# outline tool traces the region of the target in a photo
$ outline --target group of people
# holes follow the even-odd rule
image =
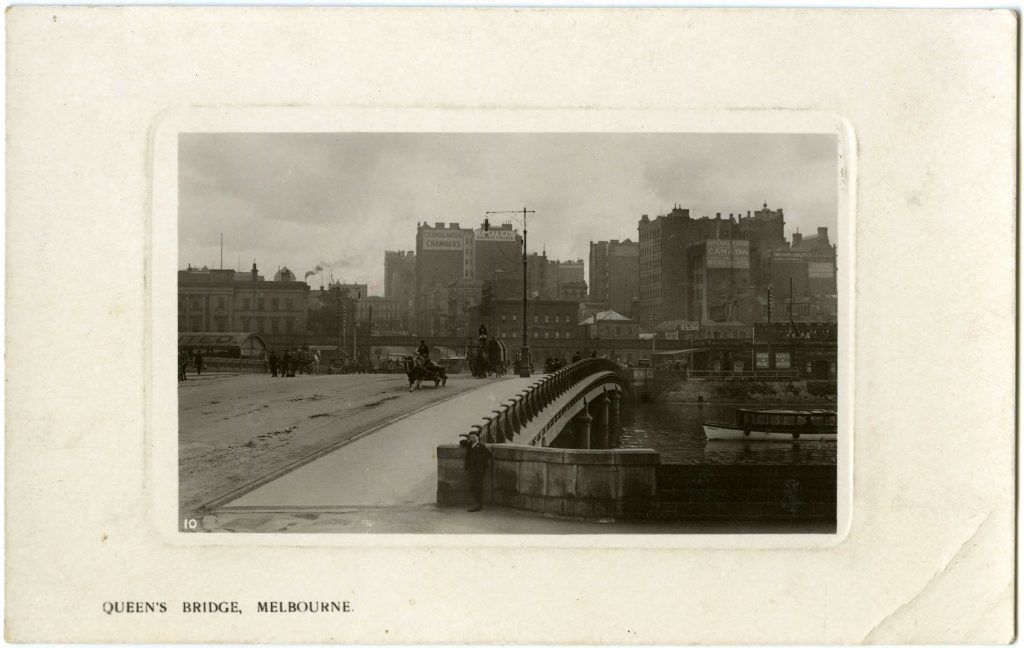
[[[295,377],[294,368],[292,357],[287,349],[279,360],[275,351],[271,350],[268,359],[269,368],[272,377]],[[279,366],[281,370],[279,375],[278,370]]]
[[[187,381],[187,369],[190,361],[193,363],[197,373],[197,375],[201,375],[204,367],[204,360],[201,351],[197,350],[193,353],[192,351],[185,349],[179,349],[178,358],[178,381]]]

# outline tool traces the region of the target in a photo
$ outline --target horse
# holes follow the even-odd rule
[[[439,366],[428,366],[425,359],[418,355],[415,359],[408,357],[405,360],[405,369],[409,380],[410,392],[416,389],[421,389],[421,384],[423,379],[432,380],[435,385],[435,389],[439,386],[445,386],[447,381],[447,377],[445,369]]]
[[[485,354],[482,348],[478,348],[477,353],[473,356],[472,367],[472,375],[477,378],[486,378],[492,369],[489,359]]]
[[[503,377],[506,373],[506,369],[504,353],[504,345],[497,340],[492,338],[488,344],[488,359],[496,377]]]

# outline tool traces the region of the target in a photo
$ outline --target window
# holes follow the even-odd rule
[[[275,311],[278,310],[279,305],[279,301],[276,297],[271,300],[271,309]]]
[[[221,296],[217,296],[217,308],[221,310],[225,308],[226,303],[225,302],[225,297]]]
[[[184,295],[179,295],[178,298],[178,309],[179,311],[183,311],[185,307],[185,299],[186,299]]]
[[[544,323],[546,324],[550,323],[550,317],[549,315],[545,315],[544,318]]]
[[[536,315],[534,315],[533,318],[533,323],[535,323],[535,324],[539,322],[538,316]]]
[[[513,314],[511,317],[511,321],[516,322],[517,320],[517,315]]]
[[[776,369],[789,369],[791,365],[790,364],[790,353],[786,352],[777,352],[775,356]]]
[[[517,338],[517,334],[516,332],[512,332],[511,336],[514,340],[515,339]]]
[[[549,332],[545,331],[544,334],[544,339],[549,339]]]
[[[538,339],[539,335],[539,332],[535,330],[534,329],[533,335],[534,339]]]
[[[256,305],[258,310],[263,310],[264,308],[264,299],[262,298],[258,298],[257,301]]]
[[[756,352],[756,368],[761,369],[765,369],[769,368],[769,356],[768,352]]]
[[[836,375],[837,371],[837,365],[836,361],[831,361],[830,364],[830,375]]]
[[[809,375],[813,374],[813,363],[809,361],[807,361],[805,367],[805,373]]]
[[[504,322],[506,321],[506,316],[504,315],[501,316],[501,321]]]
[[[559,315],[555,315],[554,322],[556,324],[560,323],[560,317]]]
[[[245,310],[250,310],[251,308],[251,299],[249,298],[244,298],[242,301],[242,309]]]

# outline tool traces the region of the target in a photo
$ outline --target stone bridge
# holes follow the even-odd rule
[[[516,396],[485,415],[480,424],[471,426],[464,434],[475,430],[485,443],[584,449],[607,449],[617,447],[620,424],[621,399],[630,389],[630,378],[619,365],[607,359],[591,358],[571,364],[534,382]]]

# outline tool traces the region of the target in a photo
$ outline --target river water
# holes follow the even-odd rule
[[[633,403],[625,413],[621,438],[621,448],[651,448],[661,452],[661,463],[680,464],[789,464],[836,465],[836,441],[769,442],[765,441],[707,441],[700,424],[701,405],[687,403],[654,402],[650,403]],[[807,402],[791,403],[712,403],[703,405],[703,416],[710,421],[734,422],[736,408],[759,409],[775,409],[782,408],[805,409],[814,408],[835,409],[835,403],[812,404]]]

